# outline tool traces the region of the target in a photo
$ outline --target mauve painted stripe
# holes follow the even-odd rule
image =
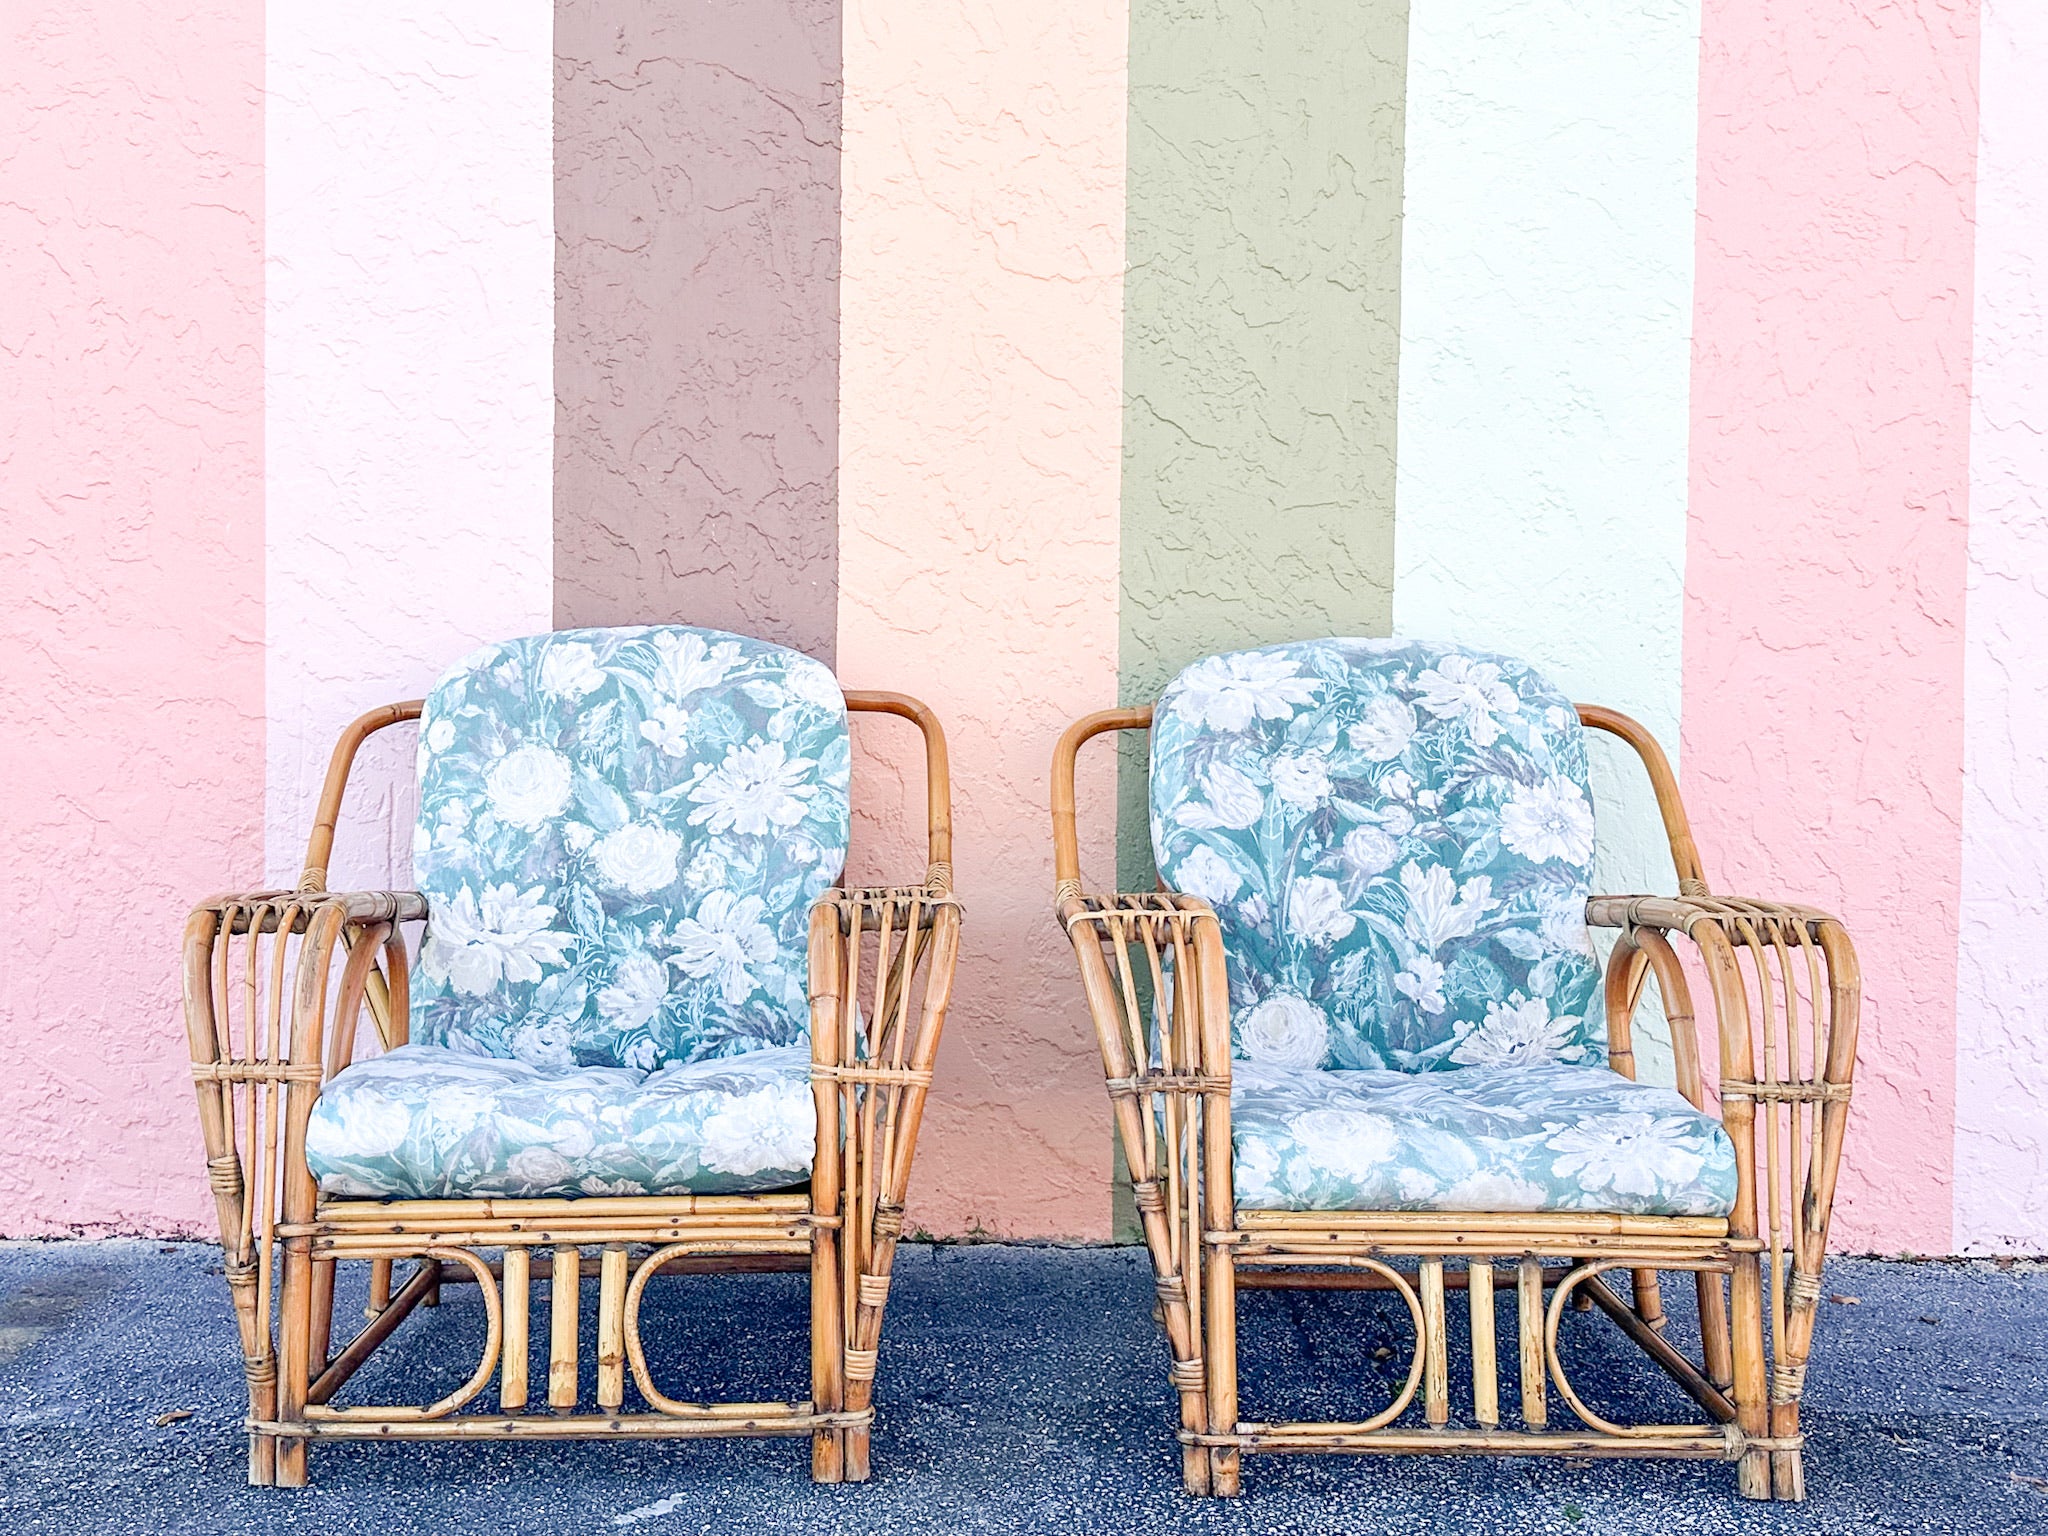
[[[1984,0],[1977,222],[1968,598],[1964,670],[1965,722],[1960,964],[1956,1050],[1955,1249],[1966,1252],[2048,1251],[2048,971],[2041,935],[2048,926],[2048,325],[2048,93],[2040,88],[2041,61],[2048,58],[2048,10],[2037,0]]]
[[[677,621],[713,625],[792,645],[831,662],[837,623],[840,0],[697,0],[686,8],[647,0],[559,0],[555,14],[556,421],[554,615],[561,626]]]
[[[1977,7],[1973,2],[1848,8],[1827,0],[1708,0],[1704,8],[1691,515],[1687,555],[1683,777],[1710,880],[1718,891],[1791,898],[1838,911],[1859,945],[1866,991],[1857,1093],[1832,1241],[1840,1248],[1943,1253],[1950,1248],[1955,1079],[1956,949],[1963,755],[1965,518],[1969,484],[1972,220],[1976,146]]]
[[[338,729],[367,707],[421,694],[444,668],[479,643],[548,628],[551,609],[551,13],[548,0],[446,0],[430,8],[395,0],[333,6],[274,0],[268,39],[267,195],[268,759],[267,863],[273,880],[297,878],[313,801]],[[374,740],[362,763],[330,872],[332,884],[403,879],[409,864],[413,761],[405,732]]]
[[[28,0],[0,14],[0,146],[7,186],[0,199],[0,420],[0,746],[0,905],[10,916],[0,1009],[0,1235],[201,1232],[212,1224],[179,1011],[176,937],[194,900],[261,875],[263,739],[263,21],[260,6]]]

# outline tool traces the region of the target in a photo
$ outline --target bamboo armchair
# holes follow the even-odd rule
[[[1805,1497],[1799,1408],[1849,1104],[1861,991],[1853,946],[1837,921],[1808,907],[1711,895],[1668,759],[1642,725],[1615,711],[1582,704],[1578,722],[1620,738],[1638,754],[1654,789],[1680,884],[1677,896],[1592,896],[1586,922],[1617,933],[1601,982],[1610,1067],[1626,1079],[1636,1075],[1630,1028],[1647,980],[1654,977],[1670,1024],[1678,1091],[1695,1109],[1717,1113],[1734,1147],[1736,1199],[1726,1218],[1532,1211],[1240,1209],[1234,1192],[1232,1001],[1224,932],[1209,901],[1177,891],[1092,893],[1083,884],[1076,827],[1075,762],[1081,747],[1099,734],[1153,727],[1152,707],[1106,710],[1076,721],[1057,743],[1050,774],[1058,920],[1071,938],[1101,1051],[1116,1127],[1155,1275],[1179,1416],[1184,1486],[1193,1495],[1236,1495],[1245,1453],[1469,1454],[1708,1459],[1734,1462],[1742,1497],[1796,1501]],[[1346,1422],[1251,1421],[1239,1416],[1237,1292],[1279,1288],[1389,1291],[1400,1298],[1414,1329],[1414,1351],[1400,1389]],[[1599,1309],[1702,1410],[1697,1422],[1622,1424],[1601,1416],[1575,1391],[1559,1346],[1563,1313]],[[1698,1299],[1701,1351],[1694,1360],[1667,1339],[1659,1274],[1691,1274]],[[1688,968],[1706,976],[1718,1072],[1704,1072]],[[1469,1393],[1453,1393],[1447,1340],[1461,1309],[1473,1368]],[[1516,1362],[1520,1422],[1503,1424],[1503,1351]],[[1496,1286],[1514,1292],[1515,1341],[1496,1339]],[[1552,1423],[1552,1388],[1575,1423]],[[1605,1278],[1619,1270],[1632,1276],[1626,1297]]]
[[[826,891],[808,911],[808,1024],[816,1138],[807,1185],[759,1194],[671,1193],[543,1198],[351,1199],[324,1194],[308,1163],[307,1130],[324,1087],[350,1066],[366,1024],[386,1052],[406,1044],[414,967],[400,930],[433,917],[418,891],[330,892],[326,872],[351,766],[370,734],[421,717],[422,700],[384,706],[350,724],[334,749],[297,888],[216,896],[193,911],[184,932],[184,1002],[199,1110],[250,1395],[248,1477],[254,1485],[304,1486],[309,1441],[810,1436],[816,1481],[862,1481],[868,1476],[878,1342],[912,1157],[953,979],[961,911],[951,892],[950,796],[945,735],[929,708],[900,693],[846,692],[847,710],[903,718],[921,730],[926,756],[929,860],[920,885]],[[701,1403],[668,1396],[641,1337],[640,1312],[651,1279],[714,1272],[798,1272],[810,1275],[809,1400]],[[339,1405],[349,1381],[415,1310],[458,1282],[486,1317],[483,1354],[462,1386],[431,1403]],[[368,1266],[367,1322],[337,1349],[333,1340],[337,1266]],[[583,1277],[597,1278],[596,1359],[577,1360]],[[528,1381],[534,1332],[545,1337],[543,1380]],[[496,1408],[472,1406],[496,1378]],[[548,1289],[546,1311],[533,1316],[533,1289]]]

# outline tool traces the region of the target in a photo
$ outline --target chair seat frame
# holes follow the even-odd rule
[[[921,885],[827,891],[811,908],[808,957],[816,1152],[808,1187],[780,1193],[367,1201],[323,1198],[305,1157],[306,1128],[323,1084],[349,1065],[366,1023],[387,1050],[407,1041],[409,957],[402,930],[430,915],[420,892],[328,892],[327,869],[352,765],[371,734],[420,717],[421,700],[382,707],[344,730],[330,763],[298,888],[214,897],[193,910],[184,933],[184,1006],[198,1105],[249,1390],[249,1481],[301,1487],[312,1440],[595,1439],[810,1436],[816,1481],[862,1481],[868,1476],[879,1338],[913,1154],[953,982],[962,909],[952,895],[950,782],[944,732],[928,708],[903,694],[847,691],[848,710],[907,718],[921,730],[926,756],[928,864]],[[782,1271],[810,1275],[810,1398],[797,1402],[680,1401],[661,1390],[640,1333],[641,1301],[656,1276]],[[487,1325],[481,1359],[462,1386],[431,1404],[336,1405],[343,1388],[417,1307],[437,1305],[448,1285],[477,1288]],[[337,1351],[333,1342],[336,1267],[368,1265],[366,1323]],[[595,1360],[577,1360],[584,1277],[598,1279]],[[529,1381],[534,1330],[546,1337],[545,1379]],[[471,1409],[495,1379],[497,1413]],[[546,1316],[535,1316],[535,1287],[548,1289]],[[628,1373],[640,1401],[628,1408]]]
[[[1089,894],[1081,883],[1074,764],[1093,736],[1151,727],[1151,708],[1105,710],[1074,723],[1056,746],[1052,774],[1056,916],[1071,940],[1094,1025],[1143,1237],[1152,1259],[1179,1412],[1184,1487],[1192,1494],[1236,1495],[1245,1453],[1465,1454],[1700,1459],[1734,1462],[1739,1493],[1750,1499],[1802,1500],[1805,1480],[1799,1409],[1846,1126],[1857,1039],[1860,982],[1854,948],[1840,923],[1812,907],[1711,896],[1670,764],[1646,728],[1612,709],[1577,705],[1581,723],[1625,740],[1648,771],[1679,879],[1679,896],[1592,896],[1588,924],[1616,933],[1603,980],[1611,1068],[1635,1076],[1632,1022],[1653,977],[1668,1021],[1679,1093],[1721,1120],[1736,1150],[1737,1202],[1727,1219],[1548,1213],[1238,1210],[1232,1195],[1230,1015],[1222,931],[1208,902],[1177,892]],[[1239,1418],[1236,1295],[1246,1289],[1389,1290],[1404,1301],[1415,1337],[1405,1381],[1387,1403],[1355,1421],[1256,1422]],[[1621,1425],[1602,1416],[1574,1389],[1558,1344],[1564,1311],[1602,1312],[1699,1406],[1696,1422]],[[1691,1274],[1698,1299],[1701,1350],[1695,1360],[1667,1339],[1660,1273]],[[1709,1099],[1688,969],[1706,980],[1719,1076]],[[1466,1332],[1473,1375],[1453,1424],[1449,1339],[1454,1324]],[[1508,1348],[1497,1337],[1497,1290],[1513,1287],[1517,1337]],[[1511,1352],[1522,1427],[1503,1427],[1501,1402]],[[1625,1269],[1632,1279],[1626,1298],[1606,1278]],[[1552,1390],[1570,1417],[1553,1426]]]

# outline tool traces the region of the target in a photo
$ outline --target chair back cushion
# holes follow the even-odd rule
[[[431,913],[412,984],[412,1040],[543,1067],[614,1066],[642,1070],[797,1042],[807,1036],[806,964],[809,906],[840,877],[849,838],[849,738],[843,694],[826,666],[788,649],[710,629],[648,627],[564,631],[491,645],[462,660],[434,686],[422,713],[414,873]]]
[[[1584,917],[1595,834],[1582,730],[1571,702],[1526,665],[1505,657],[1411,640],[1333,639],[1282,644],[1209,658],[1186,669],[1161,695],[1152,730],[1150,801],[1154,850],[1164,882],[1215,906],[1227,946],[1235,1054],[1281,1066],[1423,1070],[1542,1061],[1594,1064],[1605,1061],[1605,1025],[1594,1006],[1598,974]]]

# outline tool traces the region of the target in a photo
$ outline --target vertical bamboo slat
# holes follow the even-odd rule
[[[1494,1427],[1499,1424],[1499,1415],[1493,1268],[1490,1261],[1474,1259],[1468,1263],[1467,1282],[1472,1351],[1474,1418],[1481,1426]]]
[[[1432,1426],[1441,1426],[1448,1422],[1448,1372],[1444,1268],[1442,1258],[1431,1257],[1420,1261],[1420,1287],[1423,1311],[1424,1387],[1425,1420]]]
[[[530,1282],[530,1254],[527,1248],[509,1245],[504,1252],[502,1275],[504,1330],[500,1393],[500,1407],[509,1414],[524,1409],[528,1401],[530,1352],[529,1328]]]
[[[579,1249],[573,1245],[561,1245],[553,1250],[550,1308],[550,1360],[548,1382],[548,1406],[560,1410],[573,1409],[578,1397],[578,1330],[581,1269]]]
[[[617,1410],[624,1402],[624,1302],[628,1276],[628,1249],[622,1244],[608,1244],[602,1250],[600,1260],[600,1290],[596,1353],[597,1401],[600,1408]]]
[[[1544,1328],[1543,1275],[1540,1258],[1528,1257],[1520,1260],[1517,1271],[1517,1302],[1521,1415],[1525,1428],[1540,1429],[1547,1425],[1547,1366],[1543,1344]]]

